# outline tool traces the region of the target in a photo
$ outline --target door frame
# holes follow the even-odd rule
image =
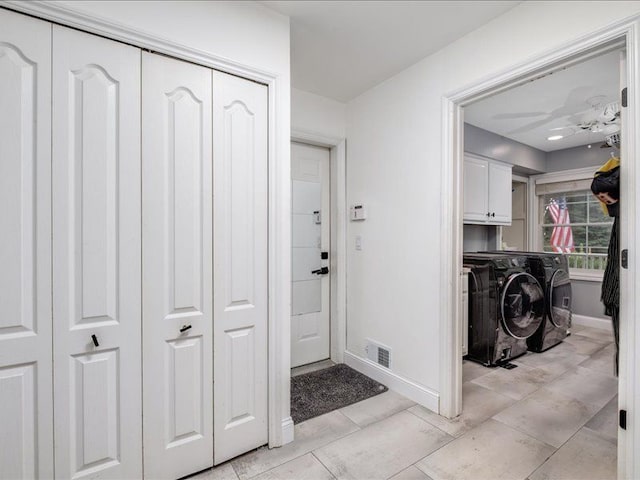
[[[330,152],[330,207],[331,211],[330,258],[330,357],[334,363],[343,363],[346,346],[346,230],[347,222],[346,211],[346,142],[345,138],[328,137],[292,128],[291,141],[308,145],[328,148]]]
[[[622,127],[622,150],[627,161],[622,162],[621,197],[632,200],[622,203],[621,215],[628,221],[621,225],[621,249],[640,245],[640,232],[636,216],[640,190],[640,170],[634,163],[640,142],[640,133],[637,129],[640,109],[640,96],[635,93],[640,81],[640,15],[635,15],[575,40],[564,43],[552,50],[443,96],[441,104],[443,130],[441,183],[443,187],[441,207],[441,300],[441,356],[443,360],[440,366],[440,414],[451,419],[462,412],[462,384],[461,337],[460,327],[462,316],[460,309],[462,266],[462,200],[463,185],[462,170],[464,149],[463,144],[463,107],[472,102],[531,80],[546,72],[601,53],[612,43],[624,44],[627,55],[626,84],[628,88],[628,103],[626,120]],[[640,369],[635,366],[640,357],[634,348],[640,336],[640,323],[636,319],[636,299],[640,293],[636,280],[640,257],[631,249],[629,269],[620,269],[621,293],[620,371],[618,396],[619,409],[627,410],[627,430],[618,429],[618,478],[637,478],[640,473],[640,395],[633,395],[640,387]]]
[[[293,441],[294,431],[290,411],[290,359],[288,346],[290,341],[290,259],[291,255],[290,202],[290,142],[288,133],[290,122],[290,84],[288,76],[264,70],[170,41],[160,37],[138,31],[129,26],[58,4],[39,0],[25,2],[13,0],[1,0],[0,6],[14,11],[132,45],[261,83],[268,87],[268,180],[269,197],[268,218],[268,353],[268,421],[269,447],[277,447]]]

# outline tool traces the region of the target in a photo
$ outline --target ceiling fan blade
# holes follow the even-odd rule
[[[540,116],[549,114],[546,112],[523,112],[521,113],[503,113],[492,116],[492,118],[497,120],[502,119],[512,119],[532,117]]]

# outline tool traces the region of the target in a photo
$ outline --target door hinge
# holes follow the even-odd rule
[[[627,269],[628,269],[628,251],[627,249],[623,249],[621,252],[621,264],[622,268]]]
[[[622,89],[621,94],[621,103],[622,107],[627,107],[628,103],[627,98],[627,87],[626,87]]]
[[[619,413],[619,425],[622,429],[626,430],[626,425],[627,411],[625,410],[620,410]]]

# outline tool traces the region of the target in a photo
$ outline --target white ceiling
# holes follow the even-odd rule
[[[595,133],[587,129],[582,129],[576,125],[596,118],[604,105],[619,101],[619,88],[620,55],[619,51],[614,51],[595,58],[553,73],[542,78],[482,100],[464,108],[465,122],[500,135],[547,152],[589,144],[601,145],[606,137],[606,133]],[[549,141],[547,137],[558,134],[565,136],[561,140]]]
[[[347,102],[430,54],[440,49],[521,3],[516,1],[264,1],[258,2],[291,18],[291,73],[292,87],[343,102]],[[465,122],[546,152],[594,143],[600,146],[607,135],[577,126],[597,117],[604,106],[619,99],[619,51],[614,51],[564,69],[465,107]],[[556,134],[565,136],[561,140],[550,141],[546,138]]]
[[[520,1],[260,1],[266,6],[290,17],[291,33],[291,73],[292,87],[343,102],[351,100],[367,90],[516,6]]]

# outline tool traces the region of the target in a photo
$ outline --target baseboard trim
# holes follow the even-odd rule
[[[431,390],[412,381],[398,375],[387,369],[376,364],[370,360],[359,357],[351,352],[345,350],[344,355],[344,361],[348,366],[369,377],[383,384],[392,390],[402,395],[436,413],[439,413],[439,394]]]
[[[612,327],[610,319],[594,317],[576,314],[572,314],[572,325],[577,325],[594,328],[610,331]]]
[[[292,417],[288,417],[282,420],[282,446],[292,442],[294,439],[294,423]]]

